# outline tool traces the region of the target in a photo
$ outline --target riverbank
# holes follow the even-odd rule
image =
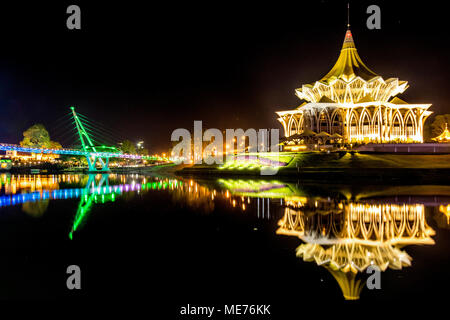
[[[294,180],[308,180],[329,183],[348,181],[355,181],[363,183],[371,182],[376,183],[389,183],[397,181],[401,181],[405,183],[424,184],[434,183],[439,184],[449,184],[450,170],[450,154],[432,155],[404,154],[368,154],[343,151],[345,152],[304,152],[292,154],[292,159],[284,166],[278,167],[275,175],[265,176],[269,178],[276,176]],[[180,169],[177,173],[181,175],[194,176],[202,176],[253,177],[266,178],[261,173],[261,167],[218,166],[197,165]]]
[[[174,171],[176,170],[175,166],[177,166],[173,163],[167,163],[169,164],[164,164],[151,166],[133,167],[123,167],[111,168],[111,172],[114,173],[138,173],[140,174],[154,172],[165,172],[169,173]]]
[[[13,167],[8,170],[4,170],[0,171],[0,173],[21,174],[55,174],[78,173],[89,173],[87,167],[74,167],[70,168],[53,165],[45,164],[40,166],[18,167]],[[163,164],[150,166],[122,167],[112,167],[108,173],[122,173],[126,174],[130,173],[138,173],[140,174],[144,173],[161,171],[168,172],[173,172],[183,167],[178,166],[175,170],[175,164],[171,163],[166,163],[168,164]]]

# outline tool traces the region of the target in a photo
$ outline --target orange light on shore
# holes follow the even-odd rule
[[[305,145],[292,146],[286,145],[284,148],[284,150],[289,151],[298,151],[307,149],[307,146]]]

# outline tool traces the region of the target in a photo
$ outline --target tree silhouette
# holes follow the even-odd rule
[[[44,125],[40,124],[35,124],[29,128],[25,131],[23,133],[24,138],[20,143],[21,146],[26,147],[43,148],[56,149],[60,149],[63,147],[57,142],[50,140],[50,136]]]
[[[449,129],[450,127],[450,114],[444,114],[442,115],[437,115],[431,125],[432,131],[432,136],[434,137],[440,135],[445,129],[446,124],[448,124]]]
[[[129,140],[125,140],[121,143],[120,144],[120,149],[121,149],[123,153],[130,154],[136,154],[136,149],[134,143]]]

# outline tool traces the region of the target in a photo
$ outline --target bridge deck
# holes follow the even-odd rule
[[[90,156],[94,156],[108,158],[120,158],[131,159],[140,160],[138,159],[147,160],[152,160],[167,161],[167,159],[163,158],[142,155],[132,154],[128,154],[108,152],[87,152],[82,150],[70,149],[51,149],[41,148],[23,147],[19,145],[12,144],[8,144],[0,143],[0,150],[5,151],[15,151],[28,153],[47,154],[67,155]]]

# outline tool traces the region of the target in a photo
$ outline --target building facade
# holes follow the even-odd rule
[[[296,89],[296,94],[303,102],[299,107],[293,110],[276,112],[283,127],[286,138],[307,129],[309,129],[317,133],[324,132],[341,135],[348,142],[370,143],[403,142],[423,142],[423,128],[425,120],[432,112],[427,110],[432,104],[410,104],[395,96],[404,92],[408,87],[407,81],[402,81],[397,78],[384,79],[372,71],[364,64],[359,56],[350,30],[347,30],[344,41],[338,60],[332,69],[321,79],[312,84],[305,84],[300,88]]]

